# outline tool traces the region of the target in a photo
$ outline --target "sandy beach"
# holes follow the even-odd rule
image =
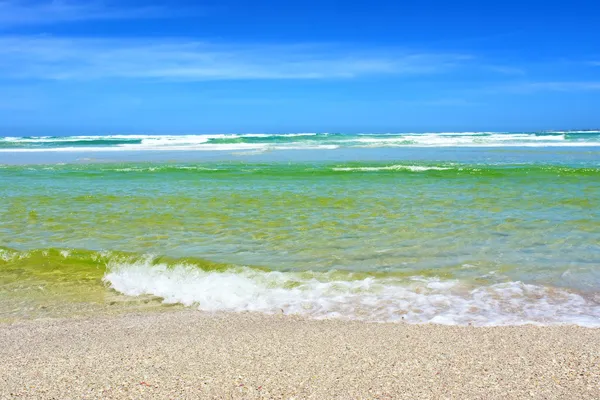
[[[424,325],[364,323],[335,320],[311,320],[288,316],[270,316],[250,313],[234,314],[209,314],[188,310],[180,311],[93,317],[89,319],[46,319],[0,325],[0,398],[116,398],[243,398],[320,399],[329,398],[352,399],[517,399],[526,398],[549,399],[597,399],[600,395],[600,330],[577,327],[505,327],[483,328]]]

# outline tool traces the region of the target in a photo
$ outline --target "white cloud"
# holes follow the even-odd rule
[[[305,79],[352,78],[366,75],[385,74],[427,74],[444,72],[469,62],[469,55],[400,51],[391,49],[365,50],[350,49],[329,45],[231,45],[182,40],[60,38],[39,36],[35,37],[0,37],[0,75],[4,80],[27,79],[68,80],[83,80],[108,78],[185,80],[190,81],[248,79]]]
[[[99,2],[59,0],[49,1],[0,0],[0,28],[8,28],[25,25],[45,25],[77,21],[111,19],[139,18],[148,17],[159,17],[164,15],[163,11],[156,7],[132,8],[112,7]]]

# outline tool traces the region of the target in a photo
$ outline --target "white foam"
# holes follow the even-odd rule
[[[348,142],[355,142],[357,147],[405,147],[409,146],[414,147],[485,147],[508,146],[566,146],[581,144],[581,142],[567,142],[564,135],[547,135],[543,136],[532,134],[473,133],[469,132],[467,133],[443,133],[405,134],[391,135],[388,137],[372,137],[364,136],[357,139],[348,138]],[[487,136],[480,136],[483,134]]]
[[[4,249],[0,248],[0,260],[7,262],[10,262],[15,260],[19,260],[26,259],[30,257],[30,253],[28,252],[18,252]]]
[[[332,169],[335,171],[339,171],[350,172],[354,171],[365,172],[385,171],[402,170],[406,170],[414,172],[422,172],[432,170],[447,170],[451,168],[445,167],[425,166],[403,165],[390,165],[392,166],[372,167],[337,167]]]
[[[17,253],[8,251],[0,248],[0,260],[7,262],[12,261],[17,255]]]
[[[152,295],[163,298],[165,303],[179,303],[208,311],[251,311],[269,313],[298,314],[314,318],[342,318],[376,322],[403,321],[411,323],[430,323],[485,326],[535,324],[543,325],[562,324],[574,324],[592,327],[600,327],[600,305],[577,294],[562,290],[515,282],[476,287],[454,280],[444,280],[417,277],[413,279],[387,278],[369,278],[354,280],[348,274],[348,280],[335,279],[334,273],[306,273],[268,272],[247,268],[237,268],[222,272],[208,272],[184,264],[171,267],[164,265],[153,265],[150,259],[129,263],[109,263],[105,280],[114,289],[129,296]]]
[[[165,166],[147,167],[132,167],[120,168],[114,169],[114,171],[121,172],[153,172],[162,171],[166,169],[184,170],[201,171],[218,171],[218,168],[211,168],[196,166],[169,165]]]
[[[568,132],[535,134],[531,133],[452,132],[442,132],[440,133],[405,133],[337,135],[310,133],[267,134],[263,133],[232,134],[182,135],[120,135],[53,137],[46,136],[38,137],[10,137],[0,138],[0,142],[8,142],[24,146],[15,148],[0,148],[0,152],[84,152],[137,151],[258,151],[296,149],[336,149],[340,147],[363,148],[398,147],[577,147],[600,146],[600,139],[579,139],[567,138]],[[326,140],[322,142],[317,139],[306,142],[302,140],[279,143],[268,142],[260,143],[219,143],[216,139],[262,138],[278,137],[319,136]],[[71,142],[102,141],[109,141],[106,145],[72,146]],[[110,143],[111,140],[139,140],[139,143]],[[37,143],[42,144],[55,143],[57,147],[30,147]]]

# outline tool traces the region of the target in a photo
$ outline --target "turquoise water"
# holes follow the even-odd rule
[[[358,135],[193,137],[192,149],[122,149],[121,145],[140,145],[149,138],[116,139],[109,151],[105,139],[84,146],[103,146],[100,152],[67,148],[82,138],[42,138],[40,146],[28,144],[19,148],[35,151],[0,152],[0,311],[9,316],[20,315],[20,304],[34,307],[59,307],[61,303],[76,304],[93,313],[95,309],[84,305],[147,298],[212,311],[295,312],[317,318],[324,316],[379,321],[435,322],[480,325],[575,323],[586,326],[600,326],[600,154],[593,134],[529,134],[544,139],[530,139],[526,146],[522,134],[430,134],[417,140],[439,141],[426,148],[389,147],[389,135],[367,135],[368,143],[386,143],[381,147],[332,147],[332,142],[357,141]],[[201,151],[195,147],[212,141],[212,145],[278,144],[260,152],[239,154],[240,148]],[[493,139],[496,145],[463,144],[462,140]],[[172,137],[150,137],[155,143],[173,140]],[[307,148],[305,142],[318,141],[321,149]],[[11,143],[35,143],[35,139],[12,140]]]

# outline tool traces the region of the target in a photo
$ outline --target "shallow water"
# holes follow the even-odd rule
[[[153,307],[160,301],[212,310],[300,313],[318,318],[337,317],[376,321],[397,321],[485,325],[572,323],[600,327],[600,166],[597,146],[527,148],[510,146],[498,147],[412,149],[368,148],[306,150],[272,149],[258,154],[188,151],[157,152],[145,150],[102,153],[90,163],[87,152],[36,152],[36,163],[30,162],[31,152],[0,154],[0,230],[0,310],[6,318],[43,314],[63,306],[90,313],[108,304]],[[275,142],[287,144],[297,139],[279,138]]]

